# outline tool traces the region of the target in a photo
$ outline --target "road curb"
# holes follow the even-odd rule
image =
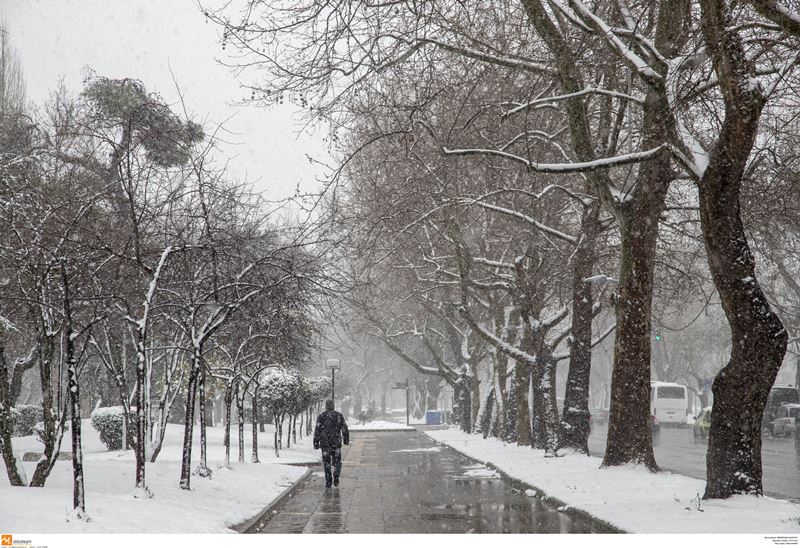
[[[238,524],[229,527],[238,533],[247,534],[253,533],[252,529],[263,519],[271,514],[272,510],[286,498],[295,493],[299,488],[312,474],[312,469],[308,468],[305,473],[290,486],[274,499],[267,507],[252,518]]]
[[[492,462],[484,462],[460,450],[432,437],[420,430],[419,432],[434,442],[449,448],[469,459],[482,464],[498,473],[502,478],[508,482],[514,487],[522,490],[526,490],[530,489],[536,493],[536,497],[549,504],[562,508],[560,511],[568,515],[592,521],[600,528],[605,529],[597,532],[607,534],[624,534],[628,532],[583,510],[571,506],[557,498],[548,495],[541,489],[528,483],[511,476]]]

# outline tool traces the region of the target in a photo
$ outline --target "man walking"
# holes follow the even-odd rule
[[[326,399],[325,406],[325,411],[318,416],[314,433],[313,444],[315,449],[321,449],[325,474],[326,488],[330,488],[332,481],[334,485],[338,486],[341,469],[341,445],[349,445],[349,432],[344,418],[342,414],[334,410],[334,402]],[[331,469],[333,465],[333,475]]]

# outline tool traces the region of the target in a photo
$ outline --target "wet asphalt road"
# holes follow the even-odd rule
[[[799,500],[800,496],[800,454],[796,451],[793,438],[773,438],[768,434],[764,434],[762,441],[762,456],[763,482],[765,494],[773,497]],[[678,428],[662,426],[661,431],[654,448],[656,460],[659,466],[665,469],[702,480],[706,479],[706,460],[707,440],[694,440],[691,427]],[[594,425],[589,440],[590,454],[603,458],[607,432],[607,425]]]
[[[257,524],[254,532],[275,533],[575,533],[608,532],[601,526],[583,518],[568,515],[534,497],[529,497],[483,466],[416,432],[351,432],[351,444],[343,454],[343,467],[340,486],[325,490],[323,472],[319,467],[294,493],[275,508],[272,516]]]

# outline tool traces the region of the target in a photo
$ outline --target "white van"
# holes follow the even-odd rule
[[[651,412],[658,420],[662,424],[682,425],[686,424],[688,404],[688,389],[683,385],[672,383],[653,381],[651,383]]]

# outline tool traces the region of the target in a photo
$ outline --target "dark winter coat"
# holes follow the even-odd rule
[[[349,445],[349,432],[344,418],[342,414],[334,410],[335,411],[325,411],[318,416],[314,433],[313,443],[315,449],[333,449],[342,447],[342,441],[345,445]]]

